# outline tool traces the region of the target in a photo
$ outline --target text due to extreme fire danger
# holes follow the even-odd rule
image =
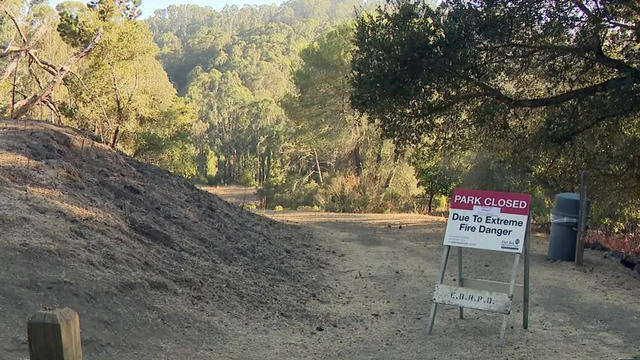
[[[530,195],[511,193],[455,189],[452,199],[445,237],[444,245],[474,248],[508,252],[521,253],[526,232],[530,202]]]

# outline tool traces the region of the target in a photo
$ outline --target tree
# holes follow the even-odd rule
[[[464,167],[460,164],[461,160],[453,156],[440,156],[421,151],[414,154],[412,163],[416,171],[416,174],[419,184],[423,187],[427,202],[427,207],[428,213],[432,213],[434,198],[439,195],[450,197],[456,186],[460,185],[464,171]]]
[[[94,131],[104,143],[114,148],[118,147],[127,153],[155,163],[187,177],[195,177],[195,150],[192,144],[191,134],[195,113],[180,100],[156,57],[158,50],[147,24],[136,20],[140,13],[140,0],[95,0],[85,6],[79,3],[68,2],[58,5],[60,20],[57,27],[59,34],[69,45],[75,47],[86,41],[86,37],[98,28],[103,29],[104,36],[94,51],[78,69],[73,79],[69,81],[69,98],[62,101],[63,112],[69,124],[84,129]]]
[[[428,143],[439,149],[468,149],[476,146],[492,152],[510,154],[509,159],[521,174],[531,176],[552,191],[570,190],[577,185],[580,167],[594,169],[604,191],[597,195],[601,197],[615,189],[627,188],[635,199],[640,199],[640,187],[636,181],[640,168],[637,162],[638,125],[640,70],[640,48],[638,44],[640,24],[640,9],[634,2],[601,0],[579,1],[482,0],[478,1],[448,0],[435,10],[422,2],[394,1],[374,15],[364,15],[358,19],[356,40],[357,50],[353,59],[355,91],[352,100],[354,107],[379,120],[385,135],[405,144]],[[621,153],[637,155],[626,158]]]
[[[416,182],[412,170],[390,143],[382,140],[374,124],[368,122],[367,118],[352,108],[349,100],[353,90],[349,80],[351,69],[351,54],[353,50],[353,23],[349,22],[338,26],[305,47],[300,54],[302,65],[292,74],[296,90],[281,102],[290,120],[288,137],[296,151],[291,154],[295,161],[290,162],[289,181],[282,186],[282,193],[296,193],[301,187],[311,193],[316,192],[314,203],[304,203],[304,205],[322,205],[334,211],[375,211],[390,209],[383,204],[385,199],[392,199],[390,203],[399,203],[413,196]],[[310,201],[308,196],[299,196],[305,202]]]
[[[199,117],[204,126],[203,137],[200,150],[199,163],[201,174],[206,175],[211,172],[207,168],[210,149],[213,149],[218,157],[218,176],[223,183],[232,183],[240,181],[242,170],[241,165],[245,162],[247,153],[255,149],[255,145],[248,144],[249,139],[244,136],[249,125],[249,119],[245,116],[246,108],[253,100],[252,94],[242,83],[236,72],[221,72],[214,70],[208,73],[200,72],[194,78],[186,94],[190,102],[199,104]]]
[[[64,3],[59,6],[61,21],[57,28],[64,39],[71,45],[82,43],[85,37],[98,27],[103,28],[105,33],[103,41],[81,69],[81,85],[74,87],[72,93],[74,101],[67,104],[67,114],[77,127],[93,129],[105,143],[115,148],[121,138],[126,139],[137,138],[133,134],[139,130],[144,119],[163,118],[162,112],[170,111],[176,94],[159,62],[155,58],[158,50],[152,39],[152,35],[145,23],[137,21],[139,1],[111,1],[102,0],[90,2],[86,8],[82,8],[73,3]],[[135,152],[136,145],[127,141],[122,148],[128,152]]]
[[[522,113],[541,108],[548,127],[560,126],[561,130],[587,130],[600,123],[637,111],[638,100],[631,91],[640,78],[637,63],[635,10],[631,2],[600,1],[585,3],[578,1],[479,1],[449,0],[436,11],[422,3],[398,1],[393,11],[379,11],[378,16],[363,16],[358,23],[358,50],[354,60],[356,92],[353,103],[364,110],[378,114],[385,122],[385,128],[405,140],[418,141],[421,135],[453,125],[456,130],[461,126],[453,123],[462,111],[474,111],[460,121],[466,125],[479,126],[500,111]],[[599,111],[581,124],[562,124],[561,119],[572,111],[584,113],[597,107]],[[488,125],[515,127],[504,117]],[[407,119],[400,123],[394,123],[402,109]],[[456,136],[465,132],[448,130],[444,132]],[[568,139],[577,135],[567,131]]]
[[[347,155],[351,158],[353,173],[360,178],[362,173],[361,143],[366,120],[350,107],[349,98],[352,90],[348,77],[351,69],[350,62],[351,57],[353,28],[351,24],[345,24],[333,30],[304,49],[300,55],[304,65],[294,73],[294,81],[298,94],[287,97],[284,102],[285,108],[296,127],[295,137],[300,145],[307,148],[310,153],[314,154],[315,166],[320,179],[322,179],[322,171],[317,156],[318,151],[326,158],[336,154]]]
[[[154,39],[160,48],[159,57],[178,91],[198,109],[199,118],[196,125],[196,145],[198,149],[198,166],[200,177],[223,182],[240,182],[259,185],[268,182],[283,181],[281,174],[284,163],[297,167],[299,151],[294,144],[292,125],[284,113],[281,100],[285,95],[297,91],[291,75],[293,69],[299,68],[301,61],[300,50],[317,37],[323,35],[331,26],[354,16],[356,7],[362,5],[362,0],[293,0],[278,6],[253,6],[241,7],[229,6],[218,12],[210,8],[194,6],[172,6],[156,13],[146,21],[154,33]],[[339,80],[348,85],[346,75],[350,70],[349,62],[343,59],[340,73],[345,75]],[[321,83],[328,79],[319,76],[315,79]],[[305,157],[314,152],[305,147]],[[348,94],[341,102],[348,105]]]
[[[8,63],[0,79],[0,85],[13,74],[13,79],[11,87],[11,98],[9,102],[9,117],[15,119],[23,117],[32,112],[37,105],[44,105],[50,109],[53,117],[60,114],[59,106],[54,99],[54,92],[61,84],[66,83],[67,75],[73,72],[71,68],[93,51],[103,38],[103,28],[96,28],[94,33],[86,39],[84,46],[58,66],[46,60],[37,54],[37,48],[43,36],[49,32],[50,20],[46,18],[46,12],[40,11],[42,7],[36,2],[31,2],[27,14],[26,21],[20,21],[11,8],[0,2],[0,12],[14,27],[13,38],[0,55],[0,58],[8,58]],[[20,68],[21,60],[27,60],[27,80],[20,79],[24,88],[18,91]],[[50,76],[49,80],[42,81],[41,77],[43,74]],[[13,45],[13,41],[17,38],[21,46]],[[40,21],[35,22],[37,14],[43,17]],[[32,85],[37,83],[37,89]],[[33,27],[33,32],[28,31]],[[20,4],[14,2],[14,6]],[[35,24],[29,23],[32,20]],[[18,99],[16,95],[22,98]]]

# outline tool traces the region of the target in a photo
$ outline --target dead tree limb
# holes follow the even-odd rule
[[[23,53],[25,50],[24,48],[9,46],[11,47],[6,48],[1,54],[0,52],[0,58],[8,57]]]
[[[81,51],[77,53],[67,60],[63,66],[59,69],[54,77],[40,93],[29,98],[23,101],[13,115],[12,118],[15,119],[26,115],[33,106],[42,102],[45,98],[49,97],[54,90],[64,79],[71,70],[71,67],[91,52],[100,41],[104,30],[100,28],[90,43]]]
[[[14,14],[5,5],[0,2],[0,10],[6,14],[10,19],[13,23],[17,30],[19,35],[22,40],[24,45],[27,45],[28,41]]]
[[[4,71],[0,77],[0,84],[10,77],[17,68],[21,58],[20,56],[16,56],[7,66]]]
[[[27,53],[31,61],[35,63],[41,68],[45,71],[54,76],[55,76],[57,72],[57,68],[52,64],[40,59],[33,50],[29,50]]]
[[[13,118],[15,106],[16,102],[15,103],[16,87],[17,77],[19,68],[18,67],[20,62],[24,56],[24,54],[22,54],[18,56],[18,59],[15,68],[13,72],[12,91],[11,97],[10,118]]]
[[[116,111],[117,116],[115,130],[113,131],[112,138],[110,143],[110,147],[114,150],[117,143],[120,130],[119,126],[123,123],[124,111],[124,107],[122,103],[122,97],[120,89],[118,85],[117,77],[115,72],[115,68],[113,64],[110,64],[111,73],[112,77],[112,89],[113,87],[117,113]]]
[[[29,59],[27,68],[32,77],[34,78],[40,90],[41,90],[44,88],[42,82],[38,76],[35,72],[32,67],[33,60],[31,59]]]
[[[17,68],[19,66],[19,62],[27,55],[31,56],[32,53],[35,58],[35,54],[33,50],[37,42],[47,30],[47,26],[42,25],[38,29],[34,34],[30,41],[26,45],[24,48],[19,48],[11,49],[5,53],[0,55],[0,57],[4,57],[4,55],[15,56],[9,63],[0,77],[0,84],[10,77]]]

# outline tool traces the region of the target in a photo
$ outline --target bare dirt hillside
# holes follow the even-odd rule
[[[0,359],[22,359],[27,357],[26,322],[30,315],[44,308],[68,306],[80,312],[85,359],[205,359],[232,355],[251,345],[234,340],[252,329],[274,323],[315,323],[318,316],[305,309],[308,301],[317,301],[323,292],[321,276],[325,263],[317,258],[320,248],[310,245],[298,229],[247,212],[195,187],[162,169],[136,161],[94,142],[79,132],[38,122],[4,122],[0,123],[0,353]]]

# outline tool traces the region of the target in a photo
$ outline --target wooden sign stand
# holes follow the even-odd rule
[[[435,321],[438,304],[459,306],[459,315],[462,320],[464,316],[464,308],[469,308],[503,314],[503,318],[500,333],[499,345],[503,347],[510,312],[516,286],[522,287],[523,309],[523,328],[528,329],[529,292],[530,245],[531,233],[531,218],[529,213],[524,244],[524,285],[516,285],[517,274],[521,257],[520,253],[515,254],[510,282],[508,283],[495,281],[463,278],[462,269],[462,247],[458,247],[458,287],[444,285],[444,279],[448,260],[452,246],[446,245],[444,251],[438,281],[435,288],[428,328],[428,335],[432,333]],[[470,288],[471,286],[483,287],[490,291]],[[507,289],[506,293],[499,290],[500,289]]]

